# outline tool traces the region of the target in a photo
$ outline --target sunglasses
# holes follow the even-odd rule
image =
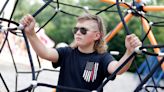
[[[80,34],[86,35],[86,34],[88,30],[87,28],[81,27],[74,27],[74,29],[73,33],[76,34],[78,30],[82,33]]]

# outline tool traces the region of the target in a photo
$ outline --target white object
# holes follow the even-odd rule
[[[64,42],[60,42],[62,43],[58,43],[56,46],[56,48],[65,47],[67,47],[69,45]]]
[[[117,51],[110,51],[110,54],[115,55],[119,55],[119,52]]]
[[[142,52],[142,50],[138,49],[142,46],[139,46],[134,49],[134,50],[137,54],[141,54]]]

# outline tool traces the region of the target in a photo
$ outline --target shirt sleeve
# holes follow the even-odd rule
[[[59,58],[57,63],[54,63],[52,62],[53,67],[56,68],[60,66],[61,66],[62,62],[64,61],[65,57],[66,56],[68,51],[70,47],[60,47],[62,48],[58,48],[56,49],[59,55]]]
[[[116,59],[109,53],[105,53],[103,56],[102,60],[103,70],[106,77],[108,77],[110,75],[107,68],[108,68],[109,63],[110,63],[114,60]]]

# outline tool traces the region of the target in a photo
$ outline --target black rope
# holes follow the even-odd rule
[[[113,71],[115,72],[110,76],[109,76],[105,82],[103,83],[97,88],[98,92],[99,92],[108,81],[113,79],[122,68],[123,67],[125,66],[132,57],[136,55],[136,53],[134,52],[127,58],[129,59],[126,59],[124,63],[119,67],[115,70],[117,71]],[[128,36],[129,33],[130,35],[130,33],[126,24],[120,11],[122,11],[120,9],[118,0],[117,0],[116,4],[117,6],[118,12],[120,16],[122,22],[125,28],[125,30]],[[144,38],[142,39],[142,43],[144,41],[146,36],[147,36],[149,32],[150,31],[148,31]],[[149,53],[145,51],[142,51],[147,54],[157,55],[153,53],[154,54],[150,53]],[[139,15],[145,19],[147,20],[145,21],[148,21],[149,22],[146,18],[140,14],[138,12]],[[150,26],[149,30],[152,28]]]
[[[153,22],[152,26],[160,27],[164,27],[164,21],[159,21],[161,22]]]
[[[18,92],[27,92],[25,91],[31,92],[31,90],[32,90],[34,86],[32,85],[30,85],[30,86],[24,89],[17,91]]]
[[[25,42],[27,49],[28,53],[31,66],[32,72],[32,80],[35,80],[35,75],[34,70],[35,72],[34,67],[32,60],[31,52],[30,51],[28,42],[24,32],[23,30],[22,32],[24,36]],[[17,72],[16,64],[15,64],[13,55],[8,41],[7,40],[9,48],[13,61],[14,65],[14,67],[16,70],[15,71]],[[18,26],[19,24],[13,21],[2,18],[0,18],[0,20],[6,21],[10,23],[12,23]],[[9,30],[14,29],[18,29],[16,28],[8,28]],[[7,39],[7,34],[6,36],[6,41]],[[17,87],[16,88],[17,90]]]
[[[162,53],[149,52],[146,50],[144,49],[153,48],[164,48],[164,45],[151,45],[147,46],[149,45],[146,45],[142,46],[138,49],[142,51],[142,53],[153,56],[160,56],[161,54]]]
[[[13,15],[16,9],[17,3],[18,5],[18,0],[16,0],[14,6],[14,7],[10,16],[10,19],[8,20],[12,20]],[[10,21],[8,24],[8,28],[10,25]]]
[[[8,31],[6,34],[5,32],[5,38],[0,49],[0,54],[1,52],[2,51],[7,40],[8,35]]]
[[[35,80],[35,74],[34,71],[36,70],[34,69],[34,65],[33,65],[32,56],[31,56],[30,48],[28,43],[27,38],[23,30],[22,32],[24,39],[25,40],[26,48],[27,48],[28,56],[29,56],[30,64],[31,65],[31,70],[32,70],[32,80]],[[34,17],[42,11],[52,0],[51,0],[45,4],[44,6],[41,7],[38,11],[33,14],[33,17]],[[8,19],[0,18],[0,20],[6,21],[9,22],[9,24],[12,23],[18,26],[19,24],[13,21],[11,21],[11,17],[10,20],[7,20]],[[31,86],[25,89],[20,91],[31,90],[32,86]],[[18,28],[8,28],[8,30],[12,31],[11,30],[17,30]],[[16,70],[17,72],[17,68],[15,67]],[[15,10],[15,6],[13,11]],[[7,36],[6,36],[6,39],[7,39]],[[14,65],[16,66],[14,62]],[[17,77],[16,77],[16,80],[17,80]],[[15,89],[17,90],[17,87]],[[17,4],[17,1],[16,4]],[[5,40],[5,41],[7,41]],[[16,6],[16,5],[15,5]],[[13,14],[13,13],[12,13]],[[9,25],[8,25],[9,26]],[[9,45],[10,46],[10,45]],[[3,46],[2,46],[3,47]]]
[[[150,65],[147,59],[147,56],[146,58],[146,62],[148,69],[149,74],[151,70]],[[152,78],[153,85],[156,85],[154,77],[152,75],[151,80]],[[158,92],[157,89],[156,90],[155,88],[156,92]]]
[[[121,68],[122,67],[128,62],[128,59],[131,60],[129,58],[131,58],[135,55],[137,54],[135,52],[127,59],[123,65],[118,68],[120,69],[116,69],[118,70],[113,73],[118,74],[117,73]],[[51,4],[47,4],[47,3],[35,13],[33,15],[34,17],[39,13],[48,5],[49,5]],[[124,26],[126,30],[127,34],[130,34],[127,27],[125,22],[123,22]],[[121,11],[118,4],[119,3],[118,0],[117,1],[117,6],[119,14],[121,14]],[[29,87],[23,90],[23,91],[30,90],[33,88],[33,85]],[[61,11],[61,12],[66,14],[69,15],[74,16],[74,14],[71,14],[66,12],[62,10]],[[56,4],[57,2],[57,9],[59,9],[59,4],[62,4],[57,0]],[[102,11],[97,13],[98,14],[102,12],[108,11],[107,10],[107,8],[103,10]],[[10,28],[7,30],[17,30],[17,28]],[[109,80],[113,78],[113,76],[116,76],[113,74],[112,77],[108,77],[108,81]],[[120,16],[122,21],[124,21],[122,16]],[[48,20],[44,26],[43,24],[43,27],[49,22]],[[77,7],[83,9],[85,8],[82,7]],[[102,88],[105,84],[105,83],[101,85],[103,85]],[[38,84],[38,86],[41,85],[43,84]],[[57,13],[54,14],[54,15],[55,16]],[[113,4],[111,7],[114,6]],[[51,21],[52,16],[50,19]],[[67,87],[63,87],[66,88],[67,90]],[[23,32],[22,33],[25,35]],[[107,80],[106,83],[108,82]],[[51,1],[53,0],[49,0]],[[136,13],[138,13],[137,11]],[[30,53],[29,51],[28,53]],[[45,85],[44,83],[43,85]],[[134,3],[134,0],[133,1]],[[147,33],[148,35],[148,32]],[[26,37],[25,38],[26,40]]]
[[[60,6],[60,4],[63,5],[75,8],[83,9],[84,11],[84,7],[79,6],[75,5],[68,4],[60,2],[58,2],[59,4]],[[97,11],[99,12],[100,14],[102,11],[111,12],[118,12],[113,10],[114,11],[110,11],[106,9],[100,10],[100,9],[96,9],[88,8],[88,10]],[[59,10],[62,12],[68,15],[69,15],[77,17],[78,15],[66,12],[67,11]],[[55,8],[53,5],[49,5],[54,8]],[[53,1],[53,3],[58,3],[55,1]],[[42,0],[45,2],[46,2],[46,0]],[[112,8],[114,5],[116,4],[112,5]],[[101,11],[100,13],[99,11],[100,11]],[[109,7],[110,7],[110,6],[109,5]],[[108,7],[108,9],[109,9],[109,8]]]
[[[35,73],[38,73],[42,71],[50,71],[55,72],[53,71],[57,72],[61,72],[58,70],[47,69],[44,69],[40,70],[36,70]],[[30,73],[33,73],[29,71],[23,72],[25,71],[21,72],[20,71],[17,73],[23,73],[21,74],[26,73],[32,74]],[[40,68],[41,68],[41,67],[40,66]]]
[[[7,41],[9,48],[12,59],[14,66],[16,74],[17,72],[18,74],[18,70],[16,66],[16,65],[13,54],[12,50],[10,46],[9,40],[7,38]],[[16,0],[11,14],[9,20],[11,20],[12,20],[13,15],[16,9],[17,3],[18,5],[18,0]],[[9,21],[8,23],[8,27],[10,27],[11,22]],[[15,86],[15,90],[17,90],[17,83]],[[7,33],[8,35],[8,30]],[[12,32],[11,31],[11,33],[12,33]],[[7,37],[8,37],[8,36],[7,35]],[[17,77],[17,76],[16,75],[16,77]]]
[[[159,88],[163,90],[164,90],[164,87],[162,86],[157,85],[153,86],[151,85],[147,85],[149,86],[145,86],[145,89],[149,90],[147,89],[149,88],[153,88],[151,87],[155,88]]]
[[[39,9],[33,14],[31,15],[34,17],[40,13],[44,8],[45,10],[45,6],[46,8],[49,4],[50,3],[54,0],[48,0],[48,2],[46,3]]]
[[[7,91],[8,92],[9,92],[9,89],[4,79],[1,74],[0,72],[0,77]]]
[[[32,56],[30,51],[30,47],[25,33],[22,29],[22,32],[25,42],[27,50],[30,63],[31,67],[32,75],[32,81],[35,81],[35,71],[33,63]],[[44,8],[45,10],[45,7],[49,5],[50,2],[51,4],[52,0],[49,0],[48,2],[44,4],[41,8],[32,15],[34,17],[38,15]],[[25,89],[22,91],[31,90],[33,87],[33,85],[32,85],[26,89]],[[19,91],[18,90],[18,92],[19,92]],[[20,90],[20,92],[21,92],[21,91]]]
[[[69,13],[63,10],[61,10],[62,13],[72,16],[78,17],[78,15]]]
[[[15,61],[12,50],[10,46],[10,44],[8,38],[7,39],[6,38],[7,42],[10,54],[12,58],[13,63],[16,74],[18,73],[18,69],[17,69]],[[17,85],[15,85],[15,90],[17,90]],[[8,30],[7,33],[8,35]],[[16,77],[17,77],[17,76],[16,75]],[[17,80],[16,81],[17,83]]]
[[[114,5],[109,6],[106,8],[96,13],[96,15],[97,15],[103,12],[109,10],[107,9],[111,8],[117,4],[112,4]]]
[[[159,45],[161,44],[157,45],[145,45],[141,47],[140,48],[140,49],[149,48],[163,48],[164,46],[164,45]]]
[[[124,62],[110,75],[97,89],[97,91],[100,92],[101,90],[106,84],[109,80],[113,80],[119,71],[128,63],[130,59],[134,57],[136,54],[134,51],[125,61],[126,62]]]
[[[43,86],[52,88],[56,88],[57,90],[60,89],[67,91],[71,91],[82,92],[92,92],[86,89],[75,88],[63,86],[58,85],[58,86],[47,84],[42,83],[38,83],[37,86]]]
[[[6,1],[2,8],[0,12],[0,16],[1,15],[9,1],[10,0],[6,0]]]
[[[59,12],[55,12],[53,16],[43,25],[35,32],[37,33],[38,32],[48,24],[57,14]]]
[[[4,48],[4,46],[7,41],[8,47],[9,48],[9,52],[10,52],[12,59],[13,62],[14,68],[17,75],[17,67],[16,67],[16,64],[14,59],[14,57],[11,49],[10,44],[8,40],[8,33],[10,32],[7,30],[7,32],[6,31],[4,31],[5,37],[4,41],[0,49],[0,54],[2,50]],[[5,19],[1,18],[1,20],[5,20],[6,22],[13,23],[13,24],[18,25],[18,23]],[[17,90],[17,84],[15,85],[15,90]],[[16,82],[18,81],[16,80]],[[16,76],[17,77],[17,76]],[[17,79],[17,78],[16,78]]]
[[[145,16],[151,17],[164,19],[164,17],[153,15],[149,14],[145,14]]]
[[[58,2],[59,4],[71,7],[75,8],[84,9],[84,7],[75,5],[68,4],[60,2]],[[95,9],[89,8],[89,10],[102,11],[99,9]],[[110,11],[106,10],[106,12],[118,12],[116,11]],[[53,3],[58,3],[55,1],[53,1]],[[45,1],[47,0],[42,0]]]
[[[140,73],[138,69],[139,69],[136,63],[134,63],[136,70],[138,76],[141,83],[142,79]],[[132,62],[132,64],[133,64],[133,63]]]
[[[35,72],[34,74],[35,71],[33,62],[31,53],[29,44],[26,36],[24,31],[22,29],[22,32],[25,42],[27,50],[30,63],[32,72],[32,80],[35,80]]]
[[[150,26],[146,34],[141,41],[143,44],[144,41],[147,37],[151,30],[151,28]]]
[[[157,53],[153,53],[149,52],[143,50],[142,53],[153,56],[158,56],[158,54]]]
[[[119,15],[125,29],[127,35],[131,34],[130,33],[130,32],[125,22],[122,14],[121,11],[119,4],[119,2],[120,1],[116,0],[116,4],[118,12]]]
[[[49,6],[50,6],[55,9],[56,13],[57,12],[61,11],[59,12],[72,16],[78,17],[78,15],[66,12],[67,11],[61,10],[59,9],[61,8],[57,8],[50,4]],[[58,10],[57,11],[57,9],[58,9]]]
[[[149,79],[155,72],[161,65],[164,61],[164,57],[163,57],[158,64],[157,64],[153,67],[151,71],[146,77],[137,87],[134,91],[135,92],[139,92],[142,88],[143,86]]]
[[[4,21],[9,22],[17,26],[19,26],[19,24],[17,22],[10,20],[4,18],[0,18],[1,21]]]

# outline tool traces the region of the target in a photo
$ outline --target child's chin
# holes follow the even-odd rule
[[[77,43],[76,45],[81,47],[82,46],[84,45],[81,43]]]

